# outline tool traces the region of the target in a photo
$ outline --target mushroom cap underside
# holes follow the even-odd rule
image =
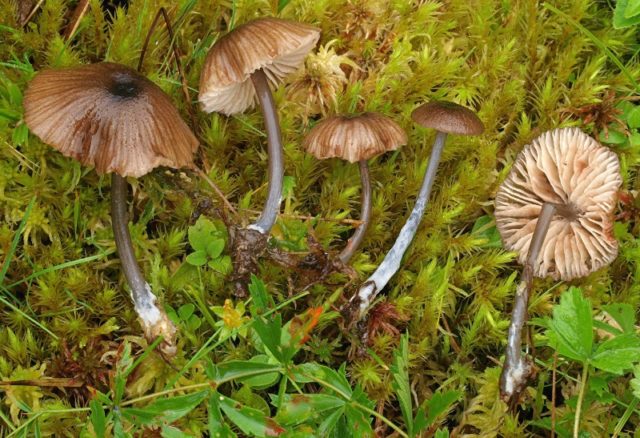
[[[497,226],[506,249],[519,253],[518,261],[524,264],[543,203],[555,204],[556,210],[538,258],[534,264],[534,275],[538,277],[550,276],[555,279],[569,280],[586,275],[610,263],[617,256],[618,244],[613,235],[613,213],[616,203],[618,189],[622,182],[618,158],[613,152],[577,128],[561,128],[546,132],[527,145],[517,157],[509,174],[497,193],[495,204],[495,213]]]
[[[251,74],[260,68],[264,71],[271,85],[276,86],[288,75],[298,69],[307,55],[316,44],[320,36],[320,30],[314,26],[271,17],[251,21],[240,26],[219,39],[211,48],[206,58],[200,77],[199,100],[204,112],[220,112],[228,115],[240,113],[252,107],[258,98],[250,79]]]

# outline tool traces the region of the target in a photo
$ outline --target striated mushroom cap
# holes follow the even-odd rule
[[[396,149],[407,142],[407,136],[403,129],[391,119],[381,114],[369,112],[353,116],[338,115],[327,118],[320,122],[308,133],[303,142],[304,148],[318,159],[323,159],[337,157],[353,163],[361,160],[365,160],[388,151]]]
[[[461,135],[479,135],[483,133],[484,129],[484,125],[475,113],[471,110],[455,103],[444,101],[434,101],[421,105],[412,112],[412,118],[415,123],[428,128],[432,128],[445,133]]]
[[[538,277],[550,276],[555,279],[568,280],[584,276],[612,262],[618,252],[618,244],[613,235],[613,212],[616,202],[618,189],[622,182],[618,158],[614,153],[577,128],[563,128],[546,132],[527,145],[517,157],[510,173],[498,191],[495,203],[496,223],[506,249],[519,252],[519,262],[525,264],[530,243],[542,205],[546,202],[555,204],[556,210],[538,258],[534,266],[534,275]]]
[[[238,27],[218,40],[211,48],[207,56],[200,78],[199,100],[205,112],[220,112],[228,115],[240,113],[253,106],[257,98],[250,76],[256,70],[263,69],[270,83],[275,86],[286,76],[298,69],[309,52],[316,44],[320,35],[320,29],[308,25],[271,17],[253,20]]]
[[[177,168],[190,165],[199,142],[181,117],[168,96],[155,84],[128,67],[113,63],[99,63],[77,67],[42,71],[29,83],[24,99],[25,119],[27,125],[42,141],[54,147],[64,155],[75,159],[86,165],[93,165],[98,173],[116,172],[122,176],[140,177],[158,166]]]

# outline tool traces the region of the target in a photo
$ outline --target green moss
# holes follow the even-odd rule
[[[37,372],[47,377],[52,362],[65,348],[79,362],[79,376],[95,341],[109,345],[99,363],[105,373],[113,369],[113,358],[124,339],[134,343],[136,355],[145,349],[115,254],[109,211],[109,180],[67,159],[24,130],[21,101],[28,81],[41,69],[108,60],[136,66],[144,38],[159,6],[169,7],[193,100],[185,103],[163,23],[155,29],[142,71],[171,96],[186,120],[199,83],[199,75],[208,47],[231,27],[261,16],[278,14],[278,4],[286,4],[279,16],[314,24],[323,30],[319,45],[300,71],[274,93],[280,113],[290,191],[273,234],[278,247],[305,252],[309,230],[330,251],[340,251],[353,229],[338,219],[355,219],[360,212],[358,168],[335,160],[317,161],[301,150],[301,138],[320,117],[338,112],[380,111],[396,119],[410,135],[407,147],[370,161],[374,191],[371,227],[352,265],[362,279],[373,270],[391,245],[410,210],[425,170],[434,132],[414,126],[409,115],[416,105],[430,99],[449,99],[476,109],[487,130],[480,138],[451,137],[447,143],[432,198],[416,238],[405,257],[401,271],[390,283],[385,297],[407,321],[393,320],[391,324],[410,333],[412,387],[420,404],[439,388],[463,391],[464,396],[441,424],[462,434],[518,436],[543,434],[536,421],[550,416],[551,352],[542,347],[536,350],[545,384],[530,387],[523,403],[527,415],[510,415],[498,396],[499,368],[519,266],[486,232],[473,229],[479,218],[491,217],[494,194],[521,148],[542,131],[560,125],[577,125],[588,131],[599,130],[583,110],[606,99],[609,91],[622,98],[638,90],[601,49],[566,18],[533,1],[490,0],[433,2],[343,0],[273,1],[136,0],[105,17],[98,0],[93,0],[70,42],[61,37],[77,2],[47,0],[25,28],[19,28],[11,1],[0,5],[5,22],[0,31],[0,260],[10,260],[0,293],[0,314],[0,380]],[[191,252],[186,233],[199,214],[217,218],[223,207],[209,185],[194,172],[159,170],[132,183],[132,239],[145,274],[162,301],[175,309],[192,302],[202,324],[193,329],[183,325],[175,367],[182,368],[214,333],[222,319],[210,310],[232,296],[233,283],[216,270],[187,266],[184,258]],[[198,162],[238,209],[245,223],[266,198],[266,139],[260,113],[256,109],[232,118],[195,111],[201,146]],[[349,337],[338,330],[339,316],[330,306],[349,296],[358,282],[334,275],[310,288],[311,294],[282,310],[284,321],[309,306],[325,306],[326,311],[298,361],[318,361],[337,369],[348,357]],[[608,302],[640,303],[638,222],[636,216],[616,224],[621,254],[611,267],[572,283],[581,286],[597,309]],[[633,77],[639,78],[637,29],[613,30],[607,2],[559,0],[552,4],[594,34],[624,64]],[[348,368],[351,379],[376,398],[388,419],[401,423],[387,368],[397,337],[383,330],[372,340],[371,351],[381,359],[354,358]],[[198,360],[178,379],[184,385],[202,382],[208,360],[247,359],[264,349],[249,334],[224,343]],[[152,353],[130,380],[132,397],[162,389],[177,373]],[[278,303],[300,291],[305,278],[264,259],[259,273]],[[57,389],[33,390],[19,399],[33,410],[86,407],[86,397],[76,399]],[[87,412],[42,417],[41,432],[77,435],[87,427]],[[556,297],[566,286],[537,280],[530,308],[533,317],[548,316]],[[608,434],[625,409],[612,401],[605,409],[590,411],[583,422],[595,434]],[[638,147],[611,145],[621,158],[626,190],[638,190]],[[15,428],[29,417],[10,396],[0,408],[0,432],[9,430],[1,418],[8,417]],[[207,421],[200,411],[176,423],[185,430],[197,433]],[[562,385],[567,385],[576,370],[560,363]],[[623,384],[610,388],[619,401],[630,399]],[[571,410],[563,399],[557,409],[558,418]],[[624,431],[635,431],[639,416],[633,415]],[[31,200],[35,203],[24,226],[20,225]]]

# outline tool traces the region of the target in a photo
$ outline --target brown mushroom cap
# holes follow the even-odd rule
[[[451,102],[443,101],[433,101],[422,105],[413,111],[412,118],[415,123],[428,128],[432,128],[445,133],[461,135],[479,135],[483,133],[484,129],[484,125],[475,113],[471,110],[465,107]]]
[[[618,189],[622,181],[617,155],[577,128],[563,128],[546,132],[527,145],[518,156],[509,175],[498,191],[495,207],[497,225],[506,249],[519,252],[519,262],[524,265],[535,226],[543,203],[553,203],[557,208],[538,258],[534,266],[534,275],[541,277],[550,276],[556,279],[568,280],[586,275],[610,263],[617,256],[618,244],[612,233],[613,223],[613,212],[616,202]]]
[[[337,157],[353,163],[361,160],[365,160],[388,151],[396,149],[407,142],[407,136],[403,129],[391,119],[381,114],[369,112],[353,116],[338,115],[327,118],[320,122],[308,133],[303,142],[304,149],[319,159],[323,159]]]
[[[112,63],[100,63],[71,68],[42,71],[30,82],[24,97],[25,119],[27,125],[42,141],[54,147],[66,156],[74,158],[85,165],[93,165],[98,173],[116,172],[122,176],[140,177],[159,165],[176,168],[191,165],[198,141],[181,117],[168,96],[155,84],[128,67]]]
[[[249,76],[258,69],[263,69],[270,83],[275,86],[287,75],[298,69],[308,53],[316,44],[320,35],[320,29],[308,25],[275,18],[262,18],[241,25],[217,41],[211,48],[208,54],[201,74],[199,100],[205,112],[220,112],[228,115],[239,113],[253,106],[256,100],[256,94]]]

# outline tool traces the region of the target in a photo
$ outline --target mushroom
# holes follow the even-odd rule
[[[506,401],[515,400],[523,390],[532,372],[532,363],[521,355],[521,333],[526,319],[528,303],[534,277],[550,277],[556,280],[569,280],[585,276],[611,263],[617,255],[618,245],[613,235],[613,211],[616,204],[617,191],[622,182],[618,158],[614,153],[577,128],[562,128],[545,132],[524,148],[517,157],[507,178],[500,187],[495,200],[495,217],[505,248],[518,253],[518,261],[524,266],[521,280],[517,288],[505,355],[505,361],[501,377],[501,396]]]
[[[324,159],[337,157],[352,163],[358,162],[362,187],[360,219],[362,223],[358,227],[338,257],[343,264],[347,264],[363,239],[370,221],[371,207],[371,185],[367,160],[385,152],[396,149],[407,142],[407,135],[400,126],[388,117],[377,113],[368,112],[358,115],[340,115],[327,118],[316,125],[305,138],[303,144],[304,148],[318,159]]]
[[[173,105],[169,97],[155,84],[128,67],[113,63],[99,63],[72,68],[48,70],[39,73],[29,84],[24,99],[25,121],[32,132],[66,156],[76,159],[84,165],[93,166],[99,174],[112,173],[112,223],[116,245],[126,279],[130,287],[135,309],[140,319],[146,337],[151,341],[161,335],[163,340],[159,350],[169,357],[175,354],[175,329],[146,282],[137,263],[129,232],[126,207],[127,187],[126,177],[141,177],[160,165],[177,168],[191,165],[198,142]]]
[[[278,118],[269,83],[275,86],[299,67],[308,53],[316,44],[320,35],[319,29],[308,25],[275,18],[262,18],[241,25],[217,41],[209,51],[200,78],[199,100],[204,112],[220,112],[227,115],[240,113],[252,107],[257,97],[260,104],[266,126],[269,162],[269,174],[268,195],[264,208],[256,222],[235,232],[233,254],[236,277],[242,281],[238,286],[238,294],[243,295],[243,283],[257,268],[255,259],[265,248],[268,235],[279,214],[284,172],[282,143]]]
[[[418,124],[425,127],[436,129],[437,133],[425,175],[413,209],[409,217],[403,226],[393,246],[377,269],[362,285],[357,294],[352,297],[343,310],[345,317],[352,324],[359,322],[365,315],[367,310],[377,295],[386,285],[392,276],[398,271],[403,256],[414,237],[423,216],[435,178],[442,151],[448,134],[469,135],[478,135],[483,132],[484,126],[474,112],[455,103],[439,101],[434,101],[418,107],[412,114],[412,119]]]

